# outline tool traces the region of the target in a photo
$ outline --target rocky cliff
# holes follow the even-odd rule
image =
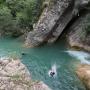
[[[26,41],[26,45],[33,46],[37,46],[45,42],[51,42],[55,41],[55,40],[63,30],[72,17],[71,15],[73,6],[72,3],[74,2],[71,0],[52,0],[49,5],[49,6],[45,8],[40,18],[33,31],[28,34]],[[60,29],[62,30],[58,30],[59,28],[58,27],[62,28]],[[67,14],[69,17],[70,18],[67,18]],[[57,28],[58,28],[57,31],[56,28]],[[70,7],[70,12],[69,10]]]
[[[47,7],[44,8],[46,9],[44,9],[42,14],[39,20],[35,26],[32,32],[29,32],[27,36],[25,44],[28,46],[32,47],[41,45],[42,44],[46,42],[46,43],[50,43],[55,42],[62,33],[62,32],[66,30],[65,28],[66,28],[71,21],[73,21],[74,18],[78,16],[79,18],[79,12],[86,8],[89,4],[90,0],[49,0]]]
[[[90,51],[90,12],[89,11],[85,11],[83,15],[82,14],[80,18],[79,16],[78,18],[68,30],[69,30],[67,37],[69,43],[71,47],[83,49],[89,51]]]
[[[19,61],[21,60],[6,59],[2,59],[4,60],[0,60],[0,90],[51,90],[49,87],[42,82],[37,81],[33,81],[31,78],[31,76],[29,72],[25,66],[26,65],[24,65]]]

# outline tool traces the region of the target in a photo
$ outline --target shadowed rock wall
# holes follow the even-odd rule
[[[46,42],[50,43],[55,42],[65,29],[69,23],[74,17],[79,16],[79,11],[83,9],[86,5],[87,6],[90,0],[50,0],[50,1],[47,7],[44,9],[42,14],[39,20],[35,26],[33,30],[34,31],[29,32],[27,36],[25,44],[30,47],[38,46],[44,43],[45,42]]]

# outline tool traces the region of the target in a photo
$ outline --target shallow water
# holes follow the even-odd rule
[[[6,56],[15,54],[19,56],[24,64],[25,64],[31,73],[33,79],[36,80],[41,80],[45,82],[51,89],[52,87],[52,90],[85,90],[84,86],[82,84],[78,78],[77,77],[75,73],[76,66],[81,62],[80,58],[76,58],[79,56],[75,55],[71,55],[71,54],[66,51],[68,51],[64,42],[60,42],[50,45],[45,45],[40,47],[28,49],[23,47],[21,42],[14,39],[9,39],[9,38],[7,39],[3,38],[5,39],[0,39],[0,56],[3,57],[1,56]],[[53,65],[56,65],[57,71],[56,69],[57,75],[55,78],[51,77],[49,77],[48,73],[50,69],[51,69]],[[22,53],[24,52],[27,54],[25,55],[21,55],[21,53]]]

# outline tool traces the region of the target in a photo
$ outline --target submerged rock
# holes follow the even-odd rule
[[[90,65],[84,64],[83,64],[78,67],[76,72],[78,76],[85,86],[87,90],[90,90]]]
[[[8,60],[0,60],[0,90],[51,90],[49,87],[42,82],[37,81],[33,82],[35,81],[32,81],[31,76],[29,72],[25,66],[26,65],[24,65],[19,61],[21,60],[15,60],[12,59]]]

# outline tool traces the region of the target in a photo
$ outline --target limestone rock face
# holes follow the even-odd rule
[[[32,46],[30,47],[34,46],[37,46],[43,43],[44,42],[52,41],[52,42],[56,40],[56,37],[60,36],[59,35],[65,27],[70,20],[72,18],[71,13],[73,7],[72,2],[73,4],[73,0],[51,0],[53,1],[49,3],[51,4],[46,8],[44,10],[38,22],[35,26],[34,30],[31,32],[30,31],[26,39],[26,45],[28,46]],[[66,11],[68,10],[69,7],[70,9],[70,11]],[[58,28],[57,27],[61,27],[59,28]],[[64,17],[63,15],[64,13]],[[68,17],[69,15],[69,19]],[[58,29],[56,30],[56,28]],[[52,40],[49,40],[50,39]]]
[[[72,20],[73,20],[74,17],[79,16],[79,12],[82,10],[84,9],[82,8],[87,8],[87,7],[90,2],[90,0],[49,0],[50,2],[50,4],[44,9],[42,14],[39,20],[35,26],[34,24],[34,30],[28,33],[25,44],[27,45],[25,46],[35,47],[33,46],[38,46],[46,42],[47,43],[51,43],[55,42],[65,29],[70,22]]]
[[[21,60],[16,60],[10,59],[6,60],[2,59],[4,60],[0,60],[0,90],[51,90],[49,87],[42,82],[37,81],[35,82],[32,81],[31,76],[29,72],[25,66],[19,61]]]
[[[69,34],[67,35],[68,41],[71,47],[76,47],[77,48],[78,47],[85,50],[90,51],[90,29],[89,31],[90,27],[90,13],[88,13],[84,15],[83,16],[78,18],[73,24],[70,28],[69,30]]]
[[[86,87],[87,90],[90,90],[90,65],[89,65],[83,64],[85,65],[81,65],[78,67],[76,72],[78,76]]]

